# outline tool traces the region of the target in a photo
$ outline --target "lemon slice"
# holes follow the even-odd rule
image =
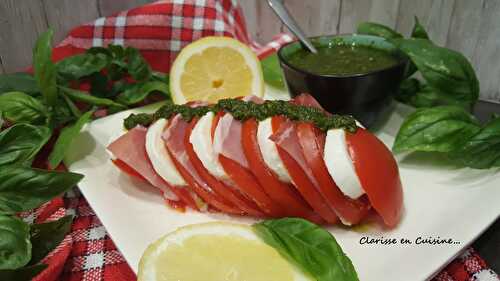
[[[161,238],[149,246],[141,259],[139,266],[138,281],[264,281],[269,280],[292,281],[301,281],[312,280],[307,277],[281,256],[276,250],[259,239],[249,226],[245,225],[217,222],[213,222],[183,227]]]
[[[173,64],[170,74],[170,90],[174,103],[181,104],[191,101],[199,100],[211,102],[215,102],[220,99],[251,95],[262,97],[264,93],[264,82],[260,62],[251,49],[242,43],[234,39],[227,37],[204,37],[184,47],[179,54]]]

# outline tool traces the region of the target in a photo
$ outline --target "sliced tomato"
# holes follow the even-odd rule
[[[210,187],[200,176],[189,159],[178,159],[176,155],[185,155],[186,148],[184,142],[186,131],[189,124],[183,120],[180,119],[175,129],[175,135],[171,136],[166,142],[166,148],[174,164],[183,178],[187,182],[190,189],[208,204],[222,212],[233,214],[241,215],[242,211],[233,205],[232,203],[217,195]],[[167,127],[171,126],[172,120],[175,116],[169,120],[169,124]]]
[[[189,140],[192,131],[198,120],[198,118],[193,118],[186,130],[184,142],[189,159],[190,160],[202,179],[207,182],[214,192],[240,209],[244,213],[254,216],[262,217],[263,213],[259,209],[254,202],[246,198],[237,190],[214,177],[205,167],[194,151],[193,146]]]
[[[223,168],[228,175],[242,194],[253,200],[260,209],[267,215],[273,217],[281,217],[286,216],[286,214],[279,204],[271,199],[268,194],[264,191],[263,187],[258,183],[257,179],[252,172],[235,161],[220,154],[219,156],[219,160]],[[224,114],[224,112],[219,112],[214,118],[212,126],[212,138],[216,127],[220,119]]]
[[[362,186],[367,195],[370,202],[373,207],[382,218],[386,225],[393,227],[398,224],[402,213],[403,193],[397,164],[390,150],[375,136],[363,128],[358,128],[355,134],[346,133],[346,140],[349,153]]]
[[[365,195],[356,201],[344,195],[332,178],[328,170],[324,161],[323,155],[325,139],[325,134],[311,123],[305,122],[300,122],[296,124],[298,138],[306,160],[314,175],[319,185],[319,190],[330,206],[344,223],[351,224],[357,224],[367,215],[370,209],[370,205]]]
[[[327,222],[332,224],[338,222],[338,218],[335,213],[326,202],[321,194],[318,190],[317,184],[306,173],[299,163],[284,149],[283,149],[278,142],[277,148],[279,155],[290,175],[296,188],[302,196],[317,213]],[[293,123],[282,116],[276,116],[272,118],[273,133],[276,134],[282,125],[287,126],[294,126]],[[295,134],[287,136],[293,138],[288,140],[291,144],[298,146],[294,149],[295,157],[305,160],[296,135],[296,129],[293,129],[292,133]],[[286,125],[285,122],[291,122]]]
[[[113,159],[115,160],[111,160],[115,166],[128,175],[144,181],[146,181],[147,180],[134,169],[128,165],[123,161],[119,159]]]
[[[255,175],[261,186],[265,187],[265,191],[271,199],[279,203],[288,216],[297,217],[301,217],[312,221],[316,223],[325,223],[311,208],[302,198],[293,185],[282,182],[274,172],[268,167],[263,158],[258,142],[257,138],[258,122],[254,119],[249,119],[243,122],[242,135],[242,143],[245,155],[247,159],[252,172]]]

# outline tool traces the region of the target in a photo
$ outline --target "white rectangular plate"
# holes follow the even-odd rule
[[[396,229],[383,230],[374,225],[352,229],[337,226],[327,228],[336,238],[353,262],[361,280],[422,280],[427,279],[448,263],[459,251],[470,243],[500,215],[500,174],[497,169],[485,170],[459,169],[434,156],[428,155],[410,156],[399,159],[399,164],[404,193],[405,212],[401,222]],[[192,212],[182,213],[169,209],[155,189],[143,183],[133,180],[120,172],[113,166],[105,149],[111,137],[123,131],[122,120],[132,112],[152,112],[159,105],[153,105],[139,109],[123,112],[97,120],[88,125],[73,143],[71,151],[65,160],[70,171],[81,173],[85,175],[79,187],[131,267],[136,273],[141,255],[148,245],[163,235],[185,225],[216,220],[235,221],[245,223],[253,223],[252,219],[236,218],[227,216]],[[390,147],[403,118],[409,109],[399,104],[377,135]],[[417,237],[430,238],[451,238],[457,244],[428,245],[415,243]],[[394,245],[360,244],[362,237],[375,238],[396,238],[398,243]],[[400,239],[407,239],[414,243],[408,245],[400,243]]]

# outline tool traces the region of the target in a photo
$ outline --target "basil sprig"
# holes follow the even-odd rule
[[[359,280],[357,274],[351,261],[343,251],[332,235],[324,229],[306,220],[297,218],[283,218],[285,219],[267,220],[253,225],[254,232],[266,243],[277,250],[280,254],[314,279],[318,281],[355,281]]]
[[[285,84],[282,71],[277,54],[272,54],[262,60],[261,63],[263,74],[264,79],[266,83],[272,86],[278,88],[283,89],[285,88]]]

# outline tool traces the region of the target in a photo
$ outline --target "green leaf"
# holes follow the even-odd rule
[[[118,107],[122,109],[126,109],[127,107],[126,106],[119,103],[117,103],[110,99],[95,97],[86,92],[69,88],[60,86],[60,90],[71,99],[77,101],[83,102],[89,104],[99,106],[113,106]]]
[[[35,79],[31,74],[25,73],[14,73],[10,74],[4,74],[0,75],[0,94],[6,92],[17,91],[27,93],[32,95],[40,91],[38,87],[37,83]]]
[[[0,270],[7,269],[16,269],[26,265],[31,260],[31,243],[29,237],[29,225],[17,217],[6,216],[0,215]]]
[[[59,219],[60,220],[39,224],[33,224],[30,231],[32,248],[32,256],[31,260],[29,264],[35,264],[42,260],[48,254],[59,245],[64,238],[71,229],[72,222],[74,217],[70,215]]]
[[[113,93],[108,87],[109,82],[109,78],[105,75],[101,74],[103,73],[98,72],[93,74],[89,76],[91,85],[90,94],[94,96],[107,98],[108,97],[112,97]]]
[[[446,48],[438,47],[428,40],[424,39],[395,39],[391,41],[410,57],[412,61],[417,67],[429,86],[444,95],[446,95],[446,99],[456,101],[460,104],[468,104],[469,108],[477,101],[479,94],[479,83],[475,74],[474,70],[468,60],[462,54]]]
[[[39,88],[45,101],[48,106],[55,106],[57,95],[56,67],[51,58],[52,56],[52,47],[51,43],[53,35],[53,30],[49,29],[40,36],[37,41],[33,53],[33,63],[36,81]]]
[[[94,54],[84,53],[68,57],[60,61],[56,64],[57,70],[59,74],[67,79],[77,80],[81,78],[101,71],[108,63],[108,59],[106,55],[98,53],[99,54]]]
[[[53,169],[59,165],[67,151],[70,147],[71,143],[75,137],[79,134],[81,130],[86,123],[91,120],[92,114],[95,112],[92,110],[83,114],[75,123],[70,126],[64,127],[58,137],[53,149],[48,158],[49,167]]]
[[[395,95],[395,99],[403,103],[410,104],[415,95],[420,91],[421,85],[420,81],[418,79],[414,78],[409,78],[402,81],[398,92],[396,96]]]
[[[420,23],[417,16],[414,17],[415,21],[415,22],[411,35],[412,38],[430,39],[428,34],[424,28]]]
[[[65,95],[64,94],[60,96],[62,96],[67,106],[67,107],[73,116],[78,118],[81,116],[81,112],[71,99]]]
[[[129,105],[135,104],[142,101],[151,93],[156,91],[164,93],[167,98],[169,98],[169,87],[166,83],[158,81],[151,81],[143,83],[136,83],[131,87],[127,89],[117,97],[117,102],[124,104]]]
[[[31,164],[31,161],[43,146],[49,139],[51,135],[51,131],[48,127],[37,126],[21,123],[8,128],[1,132],[0,133],[0,166],[8,164]]]
[[[38,264],[36,265],[23,267],[18,269],[10,270],[0,270],[0,280],[25,281],[30,281],[45,269],[47,268],[47,265],[43,264]]]
[[[50,171],[17,166],[3,166],[0,170],[0,214],[12,214],[23,211],[29,210],[35,208],[61,194],[76,185],[83,177],[83,175],[68,172]]]
[[[466,140],[478,132],[480,127],[476,119],[461,107],[453,106],[440,106],[432,108],[427,108],[419,109],[407,117],[401,126],[395,140],[393,151],[397,153],[405,151],[449,152],[455,150],[464,144]]]
[[[130,75],[137,81],[143,81],[149,79],[151,76],[151,69],[149,65],[140,53],[138,49],[128,47],[125,51],[126,58],[127,62],[127,70]]]
[[[460,100],[454,98],[446,93],[442,92],[427,85],[425,85],[409,100],[408,104],[418,108],[425,107],[432,107],[442,105],[454,105],[459,106],[467,110],[470,108],[470,104],[468,101]]]
[[[281,67],[279,61],[277,54],[272,54],[267,57],[261,61],[262,70],[264,79],[266,83],[272,86],[283,89],[285,88],[285,84]]]
[[[461,165],[478,169],[485,169],[493,167],[500,167],[500,118],[496,118],[487,123],[479,132],[470,138],[467,139],[465,143],[457,150],[452,153],[452,158],[458,161]]]
[[[257,235],[266,243],[276,249],[279,253],[311,276],[318,281],[346,281],[359,280],[356,272],[350,260],[345,254],[334,238],[329,232],[318,226],[305,220],[297,218],[283,218],[285,219],[267,220],[253,225],[253,228]]]
[[[358,25],[356,33],[361,34],[372,35],[382,37],[387,39],[402,38],[403,36],[390,27],[381,24],[370,22],[363,22]]]
[[[2,111],[4,118],[14,123],[22,122],[35,123],[44,123],[47,117],[47,111],[45,107],[39,100],[21,92],[9,92],[0,95],[0,111]]]

